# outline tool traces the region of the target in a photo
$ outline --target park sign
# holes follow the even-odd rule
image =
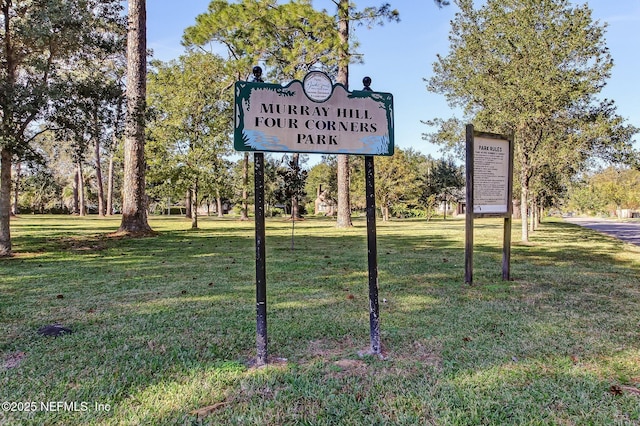
[[[513,153],[510,139],[503,136],[477,133],[473,139],[473,181],[473,213],[479,215],[492,215],[503,216],[511,214],[511,191],[512,185],[510,181],[512,174]]]
[[[510,280],[511,238],[513,168],[513,136],[474,131],[474,125],[468,124],[466,128],[466,197],[465,232],[465,282],[469,284],[473,283],[473,260],[474,218],[497,217],[504,217],[503,240],[502,275],[503,280]]]
[[[270,83],[238,81],[235,85],[234,129],[234,146],[237,151],[282,152],[299,152],[325,154],[385,155],[393,155],[394,149],[393,114],[393,98],[391,94],[366,90],[349,92],[342,84],[334,84],[324,72],[312,71],[305,76],[304,81],[294,80],[285,86]]]

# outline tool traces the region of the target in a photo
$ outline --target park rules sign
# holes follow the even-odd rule
[[[510,150],[510,140],[477,136],[474,138],[473,151],[473,213],[484,214],[510,214],[511,195],[510,190],[510,165],[512,161]]]
[[[393,155],[394,149],[393,118],[393,98],[391,94],[365,90],[349,92],[340,84],[333,84],[328,76],[322,72],[312,71],[301,81],[295,80],[285,86],[270,83],[238,81],[235,85],[234,132],[234,147],[238,151],[283,152],[299,152],[325,154],[385,155]]]

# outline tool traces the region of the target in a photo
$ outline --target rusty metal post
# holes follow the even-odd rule
[[[376,354],[381,354],[379,315],[378,280],[377,248],[375,194],[375,181],[374,156],[365,156],[366,202],[367,235],[368,247],[368,267],[369,277],[368,281],[369,289],[370,333],[371,353]]]
[[[255,232],[256,254],[256,296],[257,330],[256,338],[257,348],[257,356],[256,365],[260,366],[267,364],[268,353],[267,348],[267,312],[266,289],[266,256],[265,243],[264,178],[264,153],[254,153],[255,202]]]

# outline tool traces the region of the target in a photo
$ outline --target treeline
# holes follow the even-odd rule
[[[199,156],[193,160],[185,158],[196,155],[193,150],[159,150],[160,141],[152,141],[147,149],[148,169],[148,204],[150,214],[180,214],[197,220],[198,210],[210,216],[228,214],[241,218],[245,207],[251,215],[253,208],[253,164],[250,156],[246,165],[243,157],[235,161],[224,155]],[[438,212],[445,214],[453,209],[458,202],[464,200],[464,181],[463,168],[452,158],[435,159],[411,149],[404,150],[397,148],[393,157],[376,157],[376,203],[380,217],[384,220],[391,218],[420,217],[429,219]],[[64,143],[43,137],[34,144],[44,162],[22,162],[15,193],[14,207],[17,212],[32,213],[100,214],[97,175],[94,161],[82,163],[84,185],[78,185],[78,168],[72,155],[64,149]],[[265,194],[267,212],[273,215],[335,215],[337,203],[337,156],[323,156],[320,162],[310,167],[304,154],[297,164],[293,159],[293,155],[271,154],[266,156],[265,173]],[[353,211],[365,211],[364,171],[364,160],[360,157],[353,157],[350,163],[350,194]],[[118,213],[121,205],[122,172],[113,174],[114,189],[109,196],[113,209],[105,214]],[[103,160],[102,168],[121,170],[121,151]],[[318,213],[315,205],[319,197],[324,206]],[[212,160],[205,164],[206,157]]]
[[[599,215],[622,218],[629,217],[640,212],[640,170],[624,167],[609,166],[601,170],[587,173],[574,181],[568,190],[565,206],[566,211],[575,212],[580,214]]]
[[[224,204],[236,204],[241,218],[248,218],[252,190],[249,154],[236,161],[231,155],[233,81],[250,79],[253,65],[264,64],[266,81],[284,82],[301,78],[311,69],[321,69],[343,84],[348,84],[348,64],[356,60],[357,42],[350,38],[349,23],[373,24],[398,21],[399,13],[388,6],[359,8],[345,0],[335,1],[336,14],[315,10],[309,0],[281,3],[271,0],[214,1],[183,34],[184,55],[169,62],[152,61],[146,77],[127,82],[127,59],[143,57],[146,51],[125,55],[127,30],[134,40],[144,39],[141,24],[127,25],[120,0],[52,0],[45,2],[6,2],[1,10],[0,141],[0,256],[11,252],[9,214],[22,211],[113,214],[128,205],[121,198],[122,191],[136,195],[135,209],[144,194],[147,209],[162,208],[162,204],[181,204],[191,213],[196,228],[198,206],[213,205],[221,212]],[[427,90],[444,95],[451,105],[462,109],[464,118],[437,118],[426,121],[436,129],[424,138],[458,154],[464,141],[464,123],[472,123],[480,130],[515,136],[515,194],[519,192],[523,241],[528,239],[527,213],[562,203],[577,177],[588,171],[595,159],[638,169],[639,157],[632,140],[638,130],[618,114],[614,101],[597,98],[614,65],[604,38],[606,27],[593,19],[588,5],[574,6],[566,0],[515,0],[510,8],[499,0],[489,0],[478,8],[469,0],[454,3],[459,10],[451,24],[448,54],[436,57],[431,77],[425,80]],[[461,175],[453,160],[436,160],[398,149],[395,156],[377,159],[376,198],[383,217],[433,214],[433,206],[456,201]],[[338,226],[348,226],[350,212],[363,206],[361,158],[344,156],[328,157],[308,171],[297,154],[286,159],[273,155],[271,204],[286,206],[291,199],[291,211],[310,210],[309,204],[319,193],[330,209],[337,202]],[[123,150],[123,141],[135,140],[136,149]],[[140,104],[125,103],[126,92],[137,100]],[[135,10],[143,11],[144,0],[137,0]],[[124,157],[135,158],[128,169]],[[125,190],[134,181],[137,190]]]

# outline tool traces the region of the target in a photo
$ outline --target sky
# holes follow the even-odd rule
[[[427,92],[424,80],[432,75],[432,66],[437,54],[444,55],[448,53],[448,37],[451,20],[458,8],[453,4],[440,9],[430,0],[388,0],[400,13],[400,22],[387,24],[369,29],[364,26],[356,27],[356,36],[360,44],[359,53],[363,54],[364,64],[350,65],[350,90],[362,89],[362,80],[366,75],[371,77],[373,91],[393,93],[394,99],[395,145],[403,149],[411,147],[420,152],[437,157],[441,156],[439,148],[422,139],[422,134],[432,130],[420,121],[436,118],[448,118],[462,115],[448,106],[443,95]],[[594,13],[592,18],[608,25],[605,37],[614,62],[612,74],[600,95],[601,99],[613,99],[617,106],[618,114],[627,119],[630,124],[640,128],[640,54],[640,0],[613,1],[609,0],[593,0],[586,2]],[[148,48],[153,50],[155,59],[166,61],[176,58],[185,52],[180,43],[184,29],[195,24],[195,17],[207,10],[209,0],[148,0],[147,5],[147,30]],[[335,7],[330,0],[313,0],[314,7],[335,13]],[[356,1],[359,6],[374,6],[382,4],[382,0]],[[586,1],[571,1],[577,5]],[[636,147],[640,149],[640,142],[636,142]]]

